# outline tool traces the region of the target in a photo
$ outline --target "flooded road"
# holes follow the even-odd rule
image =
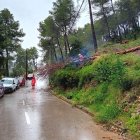
[[[71,107],[72,106],[55,97],[48,92],[46,92],[44,88],[47,83],[42,79],[38,79],[36,88],[32,90],[30,80],[26,87],[22,88],[11,94],[6,94],[5,97],[0,100],[0,140],[117,140],[122,139],[118,135],[103,131],[99,126],[94,123],[91,117],[79,110]]]

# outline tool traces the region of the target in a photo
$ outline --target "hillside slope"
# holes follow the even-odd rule
[[[56,92],[60,95],[65,97],[73,102],[74,105],[80,105],[88,108],[90,112],[94,113],[94,119],[98,122],[103,123],[101,124],[106,124],[107,128],[113,131],[117,131],[124,134],[130,134],[134,139],[139,140],[140,138],[140,96],[140,57],[139,52],[135,51],[131,51],[126,54],[119,50],[120,53],[109,53],[111,52],[103,53],[102,54],[100,50],[100,57],[99,57],[90,63],[82,67],[78,68],[74,68],[69,66],[59,70],[50,76],[51,85]],[[124,128],[120,131],[116,130],[115,126],[119,128]],[[131,48],[130,50],[135,50]],[[140,49],[135,49],[138,50]]]

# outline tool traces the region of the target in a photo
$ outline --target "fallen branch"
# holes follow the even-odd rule
[[[116,54],[125,54],[133,52],[140,50],[140,46],[136,47],[128,49],[121,51],[116,52]]]

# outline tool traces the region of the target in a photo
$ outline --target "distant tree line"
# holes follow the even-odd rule
[[[15,54],[16,57],[13,70],[12,74],[13,76],[17,76],[25,74],[26,70],[26,62],[27,60],[28,67],[27,71],[28,73],[32,73],[33,71],[37,69],[37,64],[38,52],[36,48],[34,47],[33,47],[26,49],[22,48],[18,48],[16,52],[16,56]]]
[[[13,16],[8,9],[3,9],[5,10],[0,11],[0,69],[2,74],[9,76],[9,69],[8,64],[9,66],[9,61],[13,60],[14,59],[13,57],[15,51],[16,53],[17,48],[21,47],[20,44],[20,42],[23,40],[19,39],[24,36],[23,30],[19,28],[19,22],[14,20],[14,18]]]
[[[25,34],[21,28],[20,30],[20,26],[19,21],[15,21],[13,16],[8,9],[5,9],[0,11],[0,76],[2,75],[9,76],[9,68],[11,64],[14,73],[12,74],[15,76],[17,76],[25,73],[26,56],[25,51],[26,50],[21,47],[21,42],[22,42],[21,38],[25,36]],[[34,47],[29,48],[31,49],[27,49],[28,51],[28,58],[29,68],[30,72],[32,67],[36,68],[36,60],[38,57],[38,53],[36,48]]]
[[[79,50],[79,48],[93,44],[94,39],[93,39],[91,30],[90,23],[84,26],[84,28],[80,28],[76,29],[75,26],[77,20],[80,16],[80,11],[79,13],[80,6],[77,8],[72,0],[57,0],[53,3],[53,7],[51,11],[49,16],[43,21],[39,23],[39,28],[38,30],[40,34],[39,38],[40,38],[39,46],[43,49],[44,53],[44,61],[50,63],[56,63],[60,61],[64,62],[73,51]],[[114,2],[113,0],[90,0],[93,13],[92,14],[94,21],[94,25],[98,46],[104,42],[110,41],[115,42],[121,42],[125,39],[129,39],[133,38],[136,39],[139,34],[140,29],[139,18],[140,9],[139,4],[140,6],[140,0],[119,0]],[[82,2],[82,6],[86,0]]]
[[[135,40],[139,31],[139,26],[140,28],[139,22],[139,17],[140,9],[139,4],[140,6],[140,1],[138,0],[121,0],[115,1],[115,3],[114,4],[112,0],[92,0],[93,8],[98,10],[95,11],[94,14],[98,19],[95,23],[96,31],[98,38],[99,39],[103,38],[105,41],[122,41],[122,39],[126,38],[130,38],[134,37]]]

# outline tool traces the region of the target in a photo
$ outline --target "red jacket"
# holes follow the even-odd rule
[[[35,86],[36,81],[35,77],[33,78],[32,79],[32,86]]]

